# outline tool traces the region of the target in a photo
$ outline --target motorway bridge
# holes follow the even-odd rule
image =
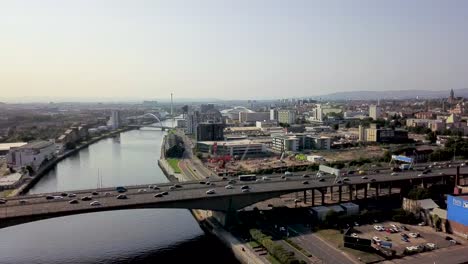
[[[378,197],[380,189],[385,188],[390,195],[392,188],[398,188],[411,185],[425,185],[437,183],[458,183],[461,178],[468,174],[468,168],[456,168],[446,168],[434,170],[430,173],[421,175],[421,171],[412,171],[402,172],[391,176],[389,172],[369,175],[364,179],[362,175],[348,176],[349,180],[342,183],[335,183],[335,176],[324,176],[322,181],[312,175],[307,179],[302,175],[288,176],[286,181],[279,175],[267,177],[268,179],[255,182],[237,182],[232,185],[232,189],[225,188],[229,180],[210,180],[211,185],[204,184],[197,181],[178,183],[179,188],[171,188],[175,183],[157,184],[158,190],[151,189],[148,185],[128,186],[126,194],[128,199],[116,199],[119,194],[114,188],[108,188],[67,192],[77,194],[74,198],[66,197],[59,199],[46,200],[46,196],[60,196],[62,193],[51,193],[20,196],[6,199],[4,204],[0,204],[0,228],[49,218],[93,212],[128,209],[155,208],[178,208],[211,210],[222,212],[231,212],[262,201],[290,193],[303,192],[304,196],[304,202],[314,205],[315,193],[321,194],[321,202],[324,203],[326,192],[338,192],[339,196],[338,203],[342,198],[342,194],[346,189],[350,200],[357,199],[357,189],[364,193],[366,199],[368,189],[373,189]],[[241,187],[247,184],[251,189],[247,192],[242,192]],[[83,196],[92,196],[91,201],[82,201]],[[155,197],[156,193],[168,192],[161,197]],[[101,205],[91,206],[92,201],[98,201]],[[214,194],[207,194],[207,190],[214,190]],[[70,200],[78,200],[76,204],[71,204]],[[311,190],[312,195],[307,197]]]

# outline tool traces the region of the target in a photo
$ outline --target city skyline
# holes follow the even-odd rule
[[[466,88],[468,77],[464,72],[468,65],[468,54],[462,52],[468,43],[468,32],[462,28],[467,22],[468,3],[458,1],[439,2],[435,1],[395,1],[384,3],[361,1],[357,4],[343,1],[329,1],[325,3],[301,1],[285,4],[280,1],[268,1],[221,3],[217,1],[204,1],[196,3],[187,1],[156,2],[146,1],[114,1],[67,3],[59,1],[23,2],[1,3],[0,21],[7,26],[0,31],[6,41],[0,42],[2,100],[27,96],[33,98],[92,98],[115,99],[166,98],[172,92],[180,98],[256,99],[317,96],[328,93],[369,90],[373,91],[414,89],[435,91]]]

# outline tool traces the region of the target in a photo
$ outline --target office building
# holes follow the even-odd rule
[[[121,120],[120,113],[118,110],[112,110],[110,118],[108,122],[108,126],[112,129],[114,130],[120,128],[121,124]]]
[[[194,134],[196,133],[196,129],[200,120],[200,113],[197,111],[192,111],[194,112],[189,112],[186,116],[186,134]]]
[[[31,166],[36,171],[44,161],[52,159],[54,155],[56,149],[54,143],[49,141],[35,141],[22,146],[18,147],[11,148],[6,157],[8,167],[11,167],[16,169],[28,166]]]
[[[309,135],[300,133],[298,134],[276,135],[272,136],[272,150],[279,152],[283,152],[288,151],[297,152],[305,150],[322,149],[329,150],[331,145],[331,138],[322,136]]]
[[[270,113],[268,112],[240,112],[239,115],[239,122],[242,123],[254,123],[257,121],[262,121],[269,120],[270,116]]]
[[[279,110],[278,113],[278,119],[279,123],[290,124],[294,124],[296,121],[296,114],[294,110]]]
[[[220,141],[224,139],[224,124],[220,123],[209,123],[205,122],[203,123],[199,123],[196,128],[196,140],[199,141]]]
[[[380,118],[381,116],[381,110],[380,106],[376,105],[370,105],[369,108],[369,117],[370,117],[374,120],[376,120]]]
[[[270,120],[274,121],[278,121],[278,110],[276,109],[271,109],[270,112]]]
[[[447,197],[447,218],[449,225],[450,230],[455,234],[462,236],[466,238],[468,235],[468,195],[455,196],[449,195]]]
[[[256,156],[263,155],[266,150],[265,146],[263,143],[251,141],[251,140],[244,139],[242,140],[233,140],[224,142],[204,141],[197,142],[197,150],[203,153],[208,153],[208,154],[221,156],[228,155],[232,157],[236,156],[241,157],[244,155],[249,156]]]
[[[200,108],[200,112],[203,113],[205,113],[209,111],[209,110],[213,110],[215,109],[215,105],[213,104],[202,104]]]
[[[406,130],[402,130],[386,128],[378,128],[378,126],[372,123],[371,127],[366,129],[366,141],[370,142],[389,143],[404,143],[408,141],[408,133]]]

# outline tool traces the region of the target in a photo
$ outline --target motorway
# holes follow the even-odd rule
[[[117,193],[114,188],[108,188],[97,190],[81,190],[70,192],[77,195],[78,204],[69,204],[70,200],[75,199],[66,197],[62,199],[46,200],[46,195],[60,196],[61,193],[55,193],[21,196],[7,199],[5,204],[0,205],[0,220],[17,217],[36,215],[44,215],[52,213],[65,213],[72,210],[74,213],[135,208],[158,207],[158,203],[197,201],[214,200],[221,198],[264,193],[281,192],[286,193],[340,185],[334,182],[334,176],[323,177],[325,181],[320,181],[316,178],[305,179],[301,176],[288,176],[286,181],[278,175],[271,175],[268,180],[262,180],[255,182],[236,182],[233,189],[224,189],[229,181],[217,178],[213,180],[209,179],[213,185],[201,184],[197,181],[178,183],[183,187],[170,190],[172,183],[158,184],[159,190],[148,189],[148,185],[131,186],[127,187],[127,200],[116,199]],[[393,176],[386,173],[367,175],[367,179],[362,179],[361,175],[349,176],[350,181],[342,185],[353,184],[360,184],[365,185],[375,179],[372,184],[382,183],[392,181],[404,181],[412,179],[424,179],[448,177],[457,173],[455,168],[436,169],[430,174],[419,176],[419,171],[406,171]],[[91,206],[89,201],[80,201],[82,196],[92,196],[94,201],[100,201],[101,206]],[[250,192],[242,193],[240,187],[248,184],[251,188]],[[169,194],[155,199],[155,194],[166,190]],[[460,171],[461,174],[468,174],[468,168],[463,167]],[[205,194],[208,189],[213,189],[216,193],[211,195]],[[98,195],[92,195],[92,191],[98,191]],[[303,184],[306,179],[309,184]],[[138,191],[143,188],[147,191]]]

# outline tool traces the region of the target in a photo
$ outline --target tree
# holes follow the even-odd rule
[[[414,200],[419,200],[426,199],[430,198],[430,193],[428,189],[420,188],[413,188],[415,189],[410,190],[408,194],[408,198]]]
[[[351,123],[348,121],[347,123],[346,121],[345,128],[347,128],[349,129],[351,127]]]
[[[333,127],[334,130],[338,130],[339,129],[339,125],[338,124],[334,124]]]
[[[437,139],[437,137],[435,133],[431,132],[429,133],[427,133],[425,138],[432,143],[435,143]]]

